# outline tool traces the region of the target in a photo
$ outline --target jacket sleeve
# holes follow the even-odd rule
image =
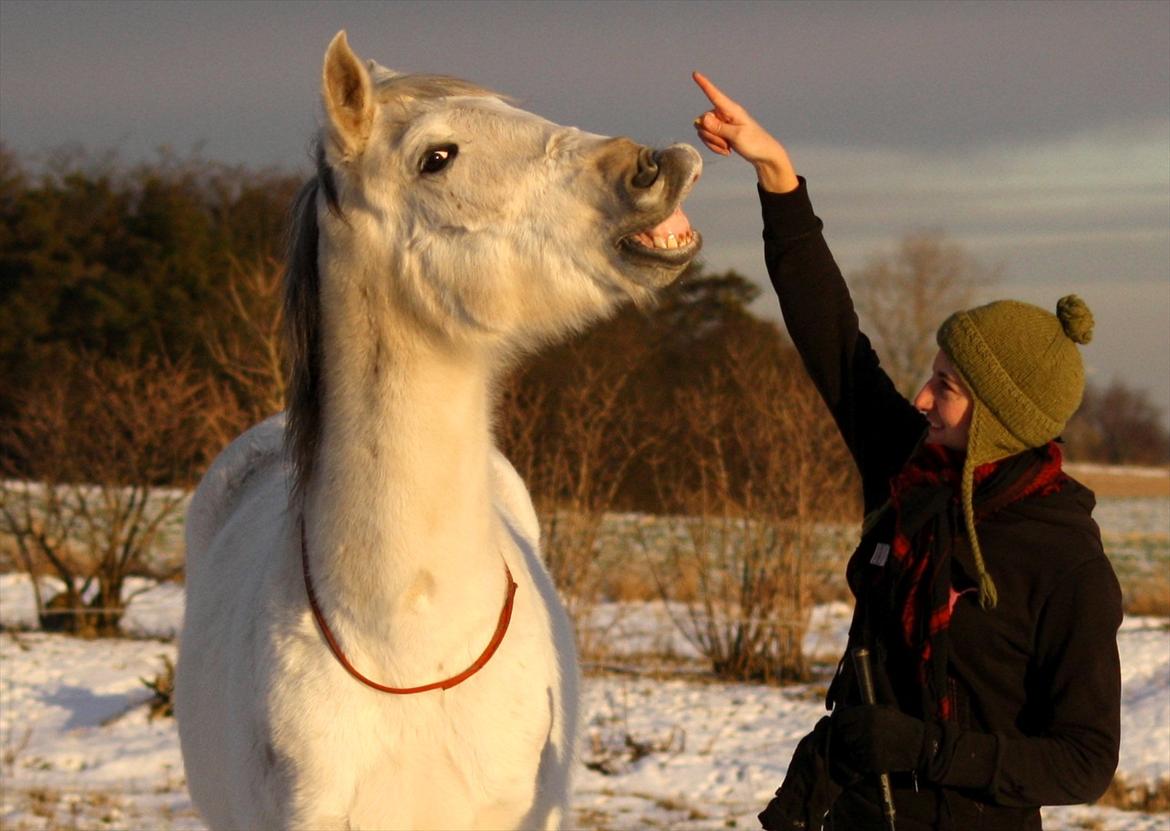
[[[847,286],[823,236],[821,220],[814,214],[803,178],[797,190],[779,195],[759,189],[764,225],[765,262],[790,335],[812,379],[829,408],[862,476],[866,512],[882,505],[888,497],[888,479],[901,468],[926,428],[924,417],[899,393],[882,367],[867,337],[859,331],[858,320]]]
[[[1109,562],[1102,556],[1081,564],[1063,578],[1048,600],[1038,628],[1035,667],[1029,682],[1035,709],[1047,713],[1047,728],[1041,735],[1017,737],[963,731],[950,724],[944,725],[940,748],[928,777],[943,785],[985,789],[992,802],[1011,807],[1094,802],[1106,790],[1117,767],[1120,741],[1120,667],[1116,636],[1122,617],[1121,591]]]

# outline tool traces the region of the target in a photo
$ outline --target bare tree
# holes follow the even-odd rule
[[[177,527],[194,469],[202,467],[213,449],[206,400],[207,385],[187,367],[152,358],[133,365],[84,358],[63,368],[27,394],[3,432],[2,473],[7,480],[0,489],[0,530],[13,540],[22,564],[32,579],[41,626],[90,636],[118,634],[127,599],[123,594],[127,575],[151,569],[148,557],[163,535]],[[47,571],[56,575],[65,586],[59,594],[46,600],[37,579]],[[177,534],[167,543],[179,544]]]
[[[864,267],[850,275],[849,279],[864,331],[871,338],[885,368],[899,390],[908,396],[913,395],[927,376],[937,348],[934,337],[939,325],[953,312],[973,305],[978,291],[999,280],[1001,269],[982,264],[957,243],[949,241],[942,231],[911,232],[902,238],[895,252],[871,256]]]
[[[689,446],[670,448],[657,467],[664,502],[675,506],[682,532],[668,556],[652,554],[668,609],[685,608],[672,616],[683,635],[711,662],[712,669],[722,677],[771,681],[806,679],[809,671],[801,648],[812,607],[819,522],[840,517],[849,509],[851,466],[825,408],[792,354],[782,358],[773,347],[777,337],[729,343],[724,370],[715,372],[705,388],[679,389],[672,416],[686,422],[682,435],[691,437]],[[672,588],[687,574],[697,574],[698,585],[693,598],[679,602]]]

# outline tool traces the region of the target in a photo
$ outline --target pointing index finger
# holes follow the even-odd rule
[[[741,109],[738,104],[719,89],[716,85],[700,72],[694,71],[692,75],[693,79],[715,107],[721,114],[734,115]]]

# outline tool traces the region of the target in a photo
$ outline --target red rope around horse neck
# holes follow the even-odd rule
[[[406,695],[438,689],[449,689],[461,683],[479,671],[491,658],[503,640],[509,625],[512,613],[515,593],[518,587],[505,561],[506,597],[494,635],[482,654],[464,671],[447,679],[419,686],[402,688],[383,685],[373,681],[357,670],[350,662],[337,642],[320,609],[311,581],[305,534],[305,522],[303,512],[300,517],[300,535],[303,571],[310,606],[317,624],[333,654],[341,665],[357,680],[374,689],[391,694]]]

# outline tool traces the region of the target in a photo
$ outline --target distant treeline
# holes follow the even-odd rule
[[[288,207],[301,179],[286,172],[245,170],[199,160],[162,156],[156,161],[126,168],[115,159],[92,158],[80,151],[62,154],[33,177],[14,154],[0,145],[0,381],[4,411],[11,412],[12,396],[59,363],[62,354],[81,350],[114,359],[133,360],[151,352],[186,357],[205,367],[209,364],[205,336],[210,316],[232,268],[280,256]]]
[[[162,154],[157,160],[132,166],[75,152],[32,168],[0,144],[0,417],[10,424],[48,379],[77,371],[79,378],[122,377],[94,365],[150,366],[201,386],[194,400],[216,414],[210,441],[221,442],[247,423],[279,408],[283,389],[279,367],[279,277],[287,212],[302,177],[284,171],[249,169]],[[848,511],[851,467],[825,411],[803,373],[792,347],[776,325],[748,311],[759,289],[735,272],[715,273],[696,266],[650,310],[630,309],[526,363],[502,389],[498,430],[503,447],[546,498],[642,510],[681,510],[721,476],[726,494],[747,509],[765,477],[789,475],[805,489],[791,495],[828,514]],[[1090,402],[1095,421],[1081,430],[1086,440],[1068,454],[1079,460],[1166,462],[1170,446],[1155,411],[1141,392],[1112,390],[1112,401],[1125,397],[1128,410],[1153,421],[1153,430],[1115,423],[1116,410]],[[35,476],[35,462],[6,446],[5,472]],[[193,453],[187,470],[172,474],[177,481],[194,481],[208,454]],[[803,456],[778,459],[778,444],[801,450]],[[81,384],[70,395],[99,396]],[[808,488],[830,488],[811,497]],[[1123,440],[1139,433],[1141,443]]]

